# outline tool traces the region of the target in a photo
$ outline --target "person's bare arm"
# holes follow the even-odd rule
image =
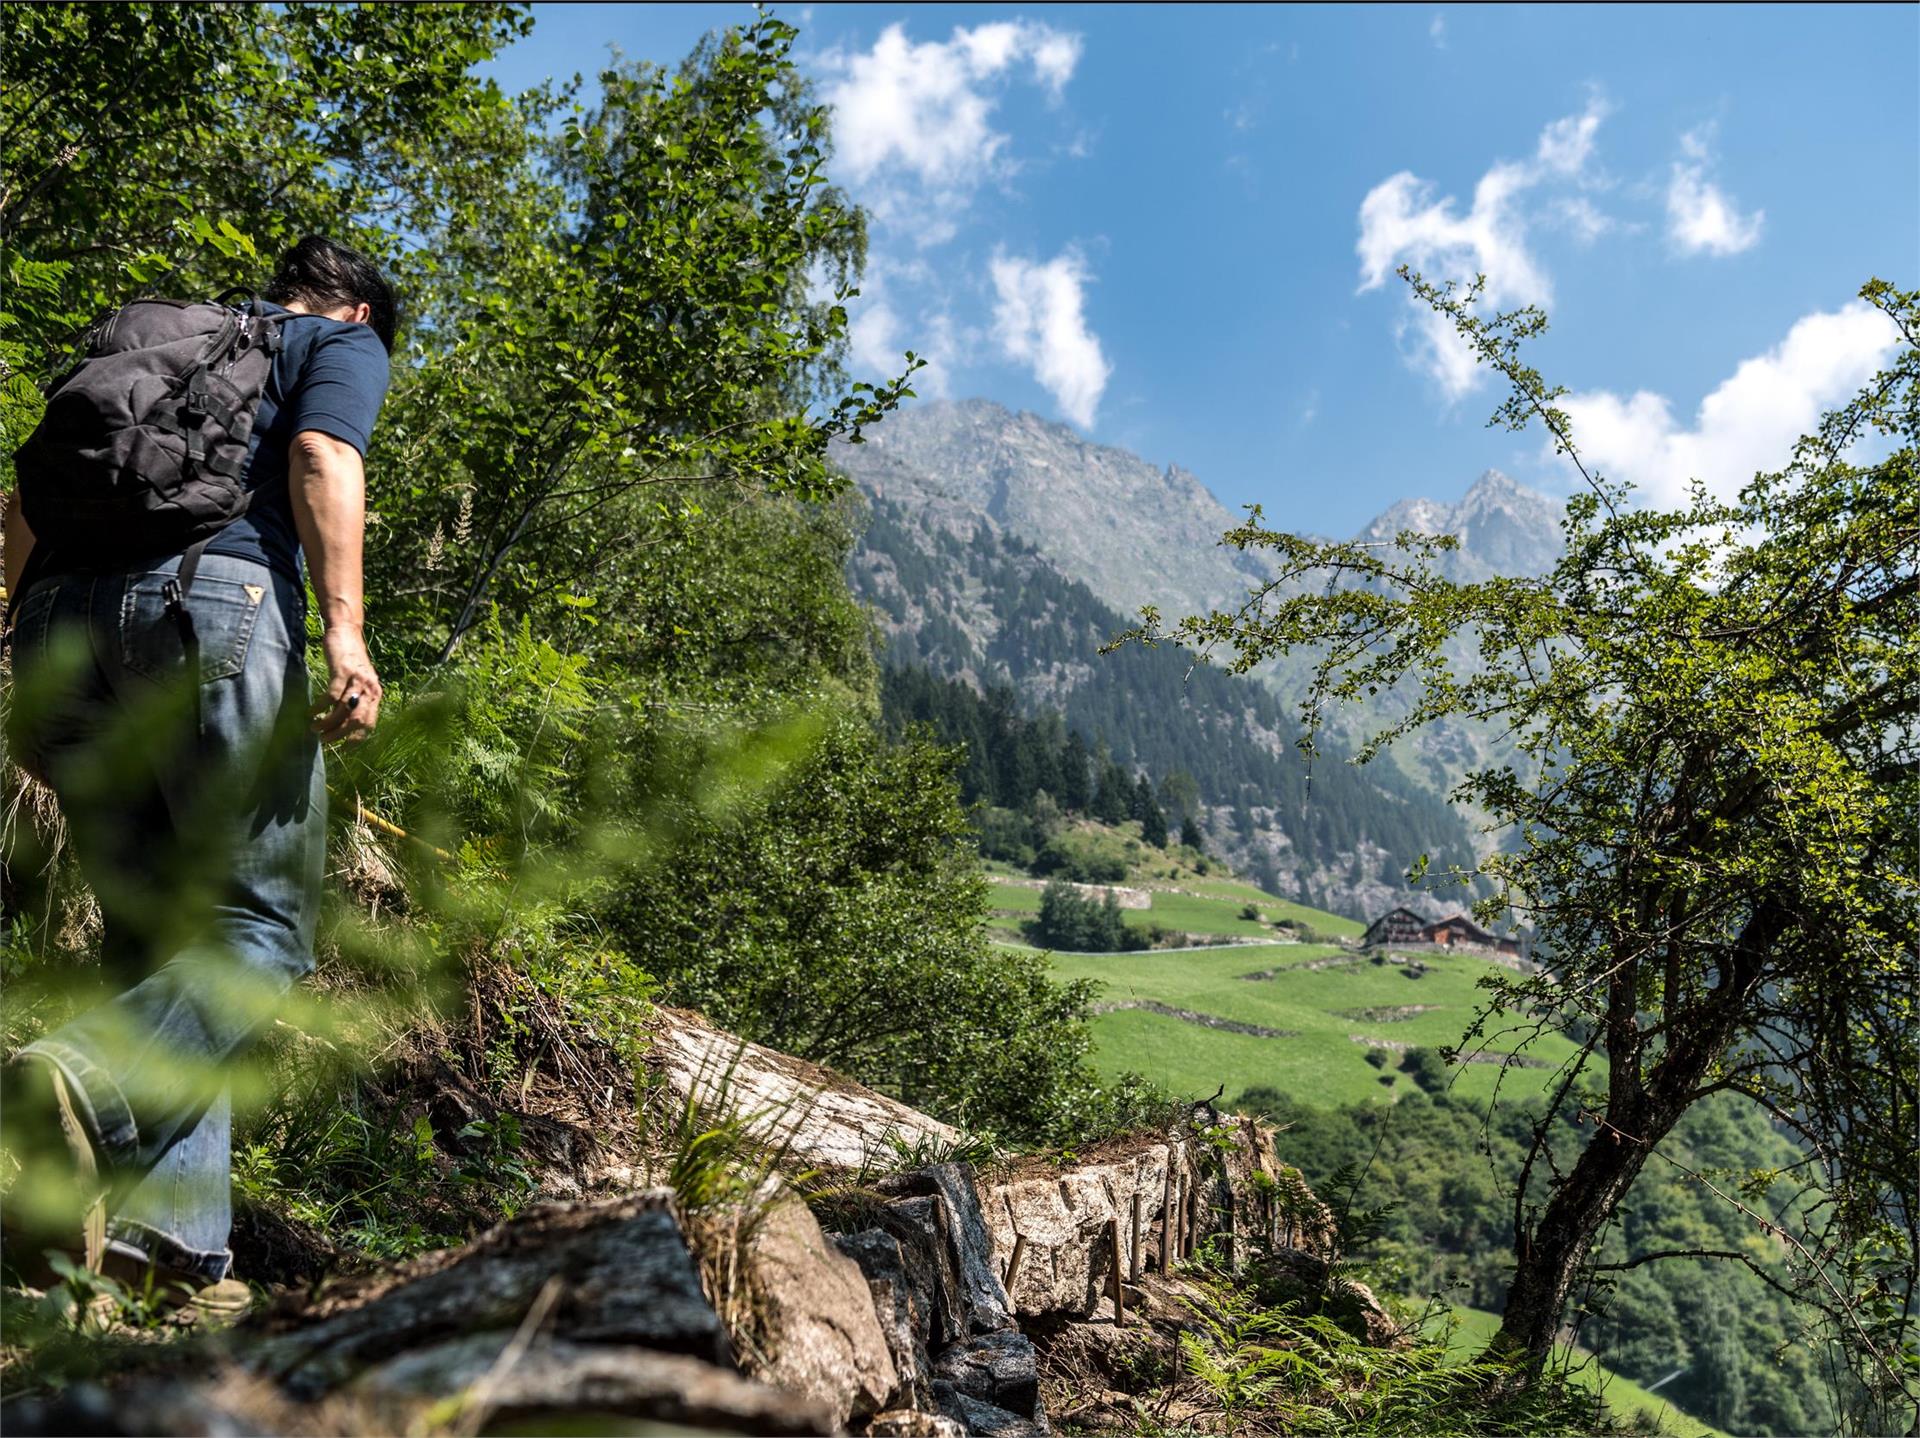
[[[7,596],[14,595],[21,574],[35,543],[35,538],[24,517],[19,494],[16,488],[7,498],[4,521],[4,583]]]
[[[362,457],[352,445],[321,432],[309,430],[296,434],[290,448],[290,493],[294,519],[324,626],[324,648],[331,675],[326,692],[330,706],[313,724],[322,739],[363,738],[376,724],[382,690],[365,645],[363,626],[363,546],[365,522],[365,481]]]

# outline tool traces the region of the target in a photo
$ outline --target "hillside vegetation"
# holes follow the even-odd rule
[[[1052,955],[1059,977],[1093,984],[1094,1063],[1106,1074],[1142,1073],[1180,1096],[1216,1094],[1281,1122],[1278,1147],[1334,1205],[1375,1218],[1356,1224],[1368,1271],[1386,1292],[1419,1298],[1438,1293],[1463,1306],[1462,1346],[1491,1332],[1510,1268],[1511,1192],[1520,1175],[1527,1129],[1547,1103],[1556,1069],[1576,1051],[1570,1038],[1550,1033],[1526,1046],[1526,1067],[1500,1068],[1518,1037],[1493,1024],[1477,1061],[1447,1064],[1440,1051],[1459,1044],[1497,966],[1487,955],[1426,950],[1374,954],[1332,944],[1250,944],[1165,952]],[[1835,1420],[1811,1350],[1779,1340],[1799,1327],[1791,1303],[1744,1267],[1679,1263],[1642,1268],[1589,1292],[1577,1314],[1582,1341],[1618,1379],[1607,1386],[1608,1404],[1622,1417],[1676,1407],[1683,1416],[1668,1429],[1790,1434],[1826,1430]],[[1740,1246],[1771,1261],[1742,1218],[1688,1177],[1772,1170],[1796,1162],[1794,1147],[1747,1112],[1725,1104],[1688,1122],[1666,1149],[1683,1166],[1650,1173],[1605,1249],[1611,1259],[1654,1245]],[[1141,927],[1180,914],[1191,933],[1257,933],[1244,908],[1333,931],[1337,916],[1300,912],[1238,880],[1183,875],[1177,885],[1135,874],[1153,902],[1124,916]],[[992,902],[1016,912],[1034,892],[999,879]],[[1665,1377],[1683,1370],[1651,1397],[1636,1387]]]
[[[1424,854],[1438,870],[1472,861],[1473,837],[1445,803],[1386,764],[1355,768],[1335,744],[1311,765],[1295,747],[1298,719],[1271,691],[1165,648],[1099,652],[1126,624],[1084,584],[1059,573],[1036,549],[981,518],[959,529],[917,524],[900,507],[881,496],[849,570],[858,593],[885,616],[883,695],[890,724],[924,723],[944,742],[967,745],[966,798],[1027,814],[1041,791],[1067,810],[1079,808],[1056,776],[1070,745],[1097,775],[1108,761],[1164,790],[1163,807],[1196,821],[1196,837],[1271,891],[1356,918],[1411,899],[1404,875]]]

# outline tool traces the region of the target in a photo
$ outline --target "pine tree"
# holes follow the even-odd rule
[[[1090,762],[1091,757],[1085,740],[1077,729],[1069,733],[1060,761],[1056,798],[1063,809],[1069,812],[1079,813],[1087,811],[1091,799]]]
[[[1204,852],[1204,835],[1195,816],[1189,813],[1181,821],[1180,844]]]
[[[1126,771],[1109,757],[1102,766],[1099,787],[1092,804],[1092,816],[1107,824],[1120,824],[1130,817],[1134,787]]]
[[[1143,774],[1136,788],[1136,814],[1142,825],[1142,837],[1145,842],[1157,848],[1165,848],[1168,838],[1168,828],[1165,815],[1156,798],[1154,787]]]

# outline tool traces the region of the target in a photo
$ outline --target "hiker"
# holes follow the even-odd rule
[[[311,972],[325,848],[327,802],[320,742],[363,739],[377,722],[382,690],[362,633],[363,459],[386,388],[396,309],[390,284],[364,255],[313,235],[287,250],[261,298],[242,309],[151,300],[128,305],[94,331],[88,360],[54,388],[44,422],[16,457],[20,481],[5,513],[5,561],[14,670],[10,754],[57,794],[75,855],[104,916],[100,964],[111,998],[22,1049],[0,1072],[0,1138],[25,1167],[0,1219],[15,1274],[33,1282],[53,1249],[128,1284],[244,1306],[245,1286],[229,1278],[231,1066],[293,984]],[[105,445],[148,507],[131,520],[75,478]],[[316,704],[308,686],[302,555],[318,607],[330,682]],[[199,505],[191,543],[181,546],[178,511]]]

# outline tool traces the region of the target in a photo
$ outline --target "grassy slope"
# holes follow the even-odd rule
[[[1615,1416],[1626,1420],[1641,1412],[1654,1416],[1663,1431],[1685,1438],[1727,1438],[1722,1432],[1692,1417],[1662,1397],[1617,1374],[1582,1350],[1576,1350],[1576,1360],[1583,1364],[1574,1374],[1575,1381],[1600,1392]],[[1450,1339],[1449,1356],[1464,1360],[1481,1351],[1499,1327],[1498,1315],[1482,1310],[1456,1305],[1453,1311],[1459,1322]]]
[[[1270,1086],[1326,1105],[1382,1099],[1407,1091],[1412,1080],[1396,1073],[1399,1054],[1391,1054],[1385,1072],[1366,1063],[1367,1047],[1351,1036],[1433,1047],[1459,1042],[1479,995],[1477,981],[1492,970],[1484,959],[1467,955],[1424,955],[1425,976],[1411,979],[1404,965],[1374,965],[1363,959],[1320,970],[1296,967],[1318,959],[1352,957],[1332,946],[1290,944],[1118,955],[1055,954],[1054,969],[1063,977],[1096,979],[1102,986],[1100,1002],[1146,1000],[1297,1034],[1295,1038],[1267,1038],[1206,1028],[1167,1015],[1127,1009],[1095,1017],[1096,1061],[1106,1072],[1138,1071],[1181,1094],[1205,1097],[1224,1084],[1230,1098],[1254,1086]],[[1455,1071],[1455,1092],[1480,1100],[1491,1096],[1499,1071],[1495,1064],[1471,1064]],[[1556,1034],[1533,1044],[1529,1056],[1557,1064],[1574,1046]],[[1367,1010],[1400,1010],[1422,1005],[1427,1011],[1398,1018]],[[1507,1085],[1535,1082],[1536,1069],[1509,1075]],[[1271,978],[1250,980],[1242,976],[1277,968]],[[1502,1040],[1489,1046],[1498,1053],[1511,1045]]]
[[[1184,876],[1176,883],[1130,882],[1130,886],[1154,889],[1152,908],[1123,910],[1123,919],[1137,930],[1156,924],[1165,929],[1201,935],[1247,938],[1275,938],[1274,920],[1289,920],[1307,926],[1319,935],[1357,937],[1365,927],[1355,921],[1273,897],[1239,881],[1208,880]],[[1038,912],[1042,890],[994,879],[989,903],[996,912],[989,920],[991,927],[1016,936],[1023,918]],[[1262,917],[1258,922],[1241,917],[1242,910],[1249,902],[1258,906]]]
[[[1337,946],[1296,943],[1112,955],[1055,954],[1053,967],[1063,977],[1097,979],[1103,1002],[1147,1000],[1297,1034],[1292,1038],[1267,1038],[1212,1029],[1139,1009],[1110,1012],[1095,1017],[1096,1063],[1108,1074],[1136,1070],[1179,1093],[1202,1098],[1224,1085],[1229,1099],[1251,1087],[1267,1085],[1322,1106],[1389,1099],[1412,1088],[1409,1077],[1395,1073],[1396,1053],[1384,1073],[1365,1062],[1367,1050],[1351,1034],[1434,1047],[1459,1041],[1480,994],[1476,982],[1493,970],[1485,958],[1466,954],[1421,954],[1425,975],[1412,979],[1404,966],[1349,962],[1318,970],[1300,967],[1318,959],[1355,957]],[[1361,924],[1274,898],[1237,879],[1182,874],[1176,882],[1182,894],[1156,890],[1152,909],[1126,912],[1128,921],[1196,933],[1271,936],[1272,929],[1239,918],[1243,904],[1256,903],[1265,919],[1292,918],[1323,934],[1359,935]],[[1575,1380],[1599,1388],[1616,1416],[1651,1413],[1664,1431],[1686,1438],[1725,1438],[1655,1394],[1589,1359]],[[1460,1306],[1453,1347],[1463,1359],[1480,1350],[1498,1325],[1497,1315]],[[1499,1068],[1475,1064],[1455,1070],[1455,1093],[1483,1100],[1492,1093]],[[1039,890],[994,883],[993,907],[1030,913],[1038,909]],[[1532,1045],[1530,1056],[1558,1064],[1574,1047],[1556,1034]],[[1505,1083],[1531,1086],[1546,1075],[1534,1069],[1510,1074]],[[1379,1012],[1417,1005],[1427,1011],[1393,1019]],[[1015,931],[1019,918],[1000,916],[995,927]],[[1250,981],[1243,975],[1277,969],[1272,977]]]

